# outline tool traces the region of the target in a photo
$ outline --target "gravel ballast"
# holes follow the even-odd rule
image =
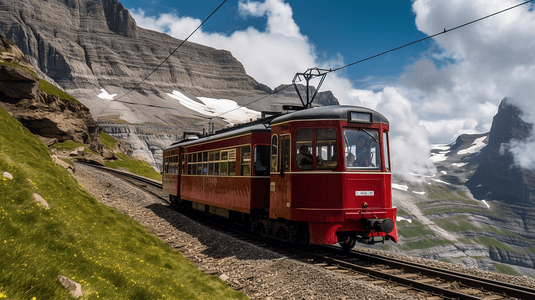
[[[415,299],[409,295],[370,284],[360,280],[316,266],[293,260],[268,250],[247,243],[208,228],[178,213],[154,196],[110,174],[85,166],[77,164],[74,176],[96,199],[130,216],[167,244],[181,252],[187,258],[208,274],[214,274],[227,282],[232,288],[244,292],[251,299],[400,299]],[[403,259],[445,268],[522,285],[535,287],[535,280],[528,277],[514,277],[473,269],[463,268],[457,265],[416,258],[363,248],[363,250]]]

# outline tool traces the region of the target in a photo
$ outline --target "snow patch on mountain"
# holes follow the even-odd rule
[[[109,100],[113,100],[114,97],[118,95],[116,94],[111,94],[107,91],[105,89],[101,89],[101,93],[96,96],[102,99]]]
[[[197,97],[202,103],[196,101],[186,96],[182,93],[174,89],[173,93],[167,95],[179,101],[180,104],[186,107],[209,117],[223,117],[227,122],[234,124],[248,122],[252,119],[253,120],[261,117],[261,113],[257,111],[240,106],[235,101],[227,99],[217,99],[205,97]]]
[[[457,152],[459,155],[463,155],[475,153],[480,152],[481,149],[486,145],[484,142],[484,141],[487,137],[486,136],[479,138],[475,139],[473,143],[470,147],[466,149],[460,150]]]

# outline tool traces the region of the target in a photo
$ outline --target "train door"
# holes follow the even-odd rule
[[[270,217],[275,219],[278,218],[290,219],[291,215],[291,174],[289,174],[291,162],[291,138],[290,134],[284,134],[277,137],[277,135],[273,135],[272,140],[272,165],[270,180]]]

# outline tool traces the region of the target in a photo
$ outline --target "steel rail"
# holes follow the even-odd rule
[[[400,260],[355,250],[347,252],[338,247],[325,245],[316,248],[324,249],[329,253],[340,254],[350,258],[356,258],[362,261],[369,261],[383,264],[397,268],[431,277],[437,277],[443,280],[450,281],[455,281],[464,285],[520,299],[535,299],[535,289],[512,284],[455,272],[438,268]],[[340,259],[334,258],[324,254],[311,252],[301,251],[293,248],[292,251],[302,257],[306,257],[311,258],[317,261],[322,261],[330,264],[357,271],[361,273],[366,273],[372,276],[396,282],[414,289],[453,299],[474,300],[481,300],[482,298],[446,289],[391,274],[379,271],[369,267],[360,266],[356,264]],[[122,171],[84,162],[78,161],[79,163],[132,178],[162,189],[161,182],[127,172]]]
[[[403,261],[398,259],[388,258],[380,255],[367,253],[360,251],[351,251],[345,255],[365,260],[383,263],[387,265],[392,266],[413,272],[418,272],[427,276],[433,276],[450,281],[456,281],[468,286],[485,289],[485,290],[506,295],[512,297],[522,299],[535,299],[535,289],[497,281],[459,273],[453,271],[445,270],[429,266],[426,266],[415,263]],[[342,250],[332,246],[323,246],[331,251],[335,251],[339,253],[343,253]]]

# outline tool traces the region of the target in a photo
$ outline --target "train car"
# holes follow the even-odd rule
[[[164,150],[163,190],[169,193],[171,203],[213,213],[228,218],[237,216],[243,220],[253,211],[257,210],[262,211],[269,207],[269,163],[270,129],[268,124],[258,124],[240,129],[192,140],[185,140],[174,144],[169,148]],[[175,168],[172,163],[168,163],[169,167],[165,167],[167,161],[181,161],[180,165]],[[165,170],[176,171],[173,175]],[[179,158],[174,157],[178,152]]]
[[[353,106],[328,106],[301,110],[269,119],[264,122],[195,140],[176,143],[164,151],[164,190],[169,192],[172,203],[185,204],[189,208],[201,210],[243,222],[260,234],[297,244],[306,249],[313,244],[339,244],[346,249],[350,249],[358,242],[368,243],[383,242],[388,239],[397,242],[396,209],[392,207],[391,179],[388,136],[389,124],[386,118],[374,110]]]

